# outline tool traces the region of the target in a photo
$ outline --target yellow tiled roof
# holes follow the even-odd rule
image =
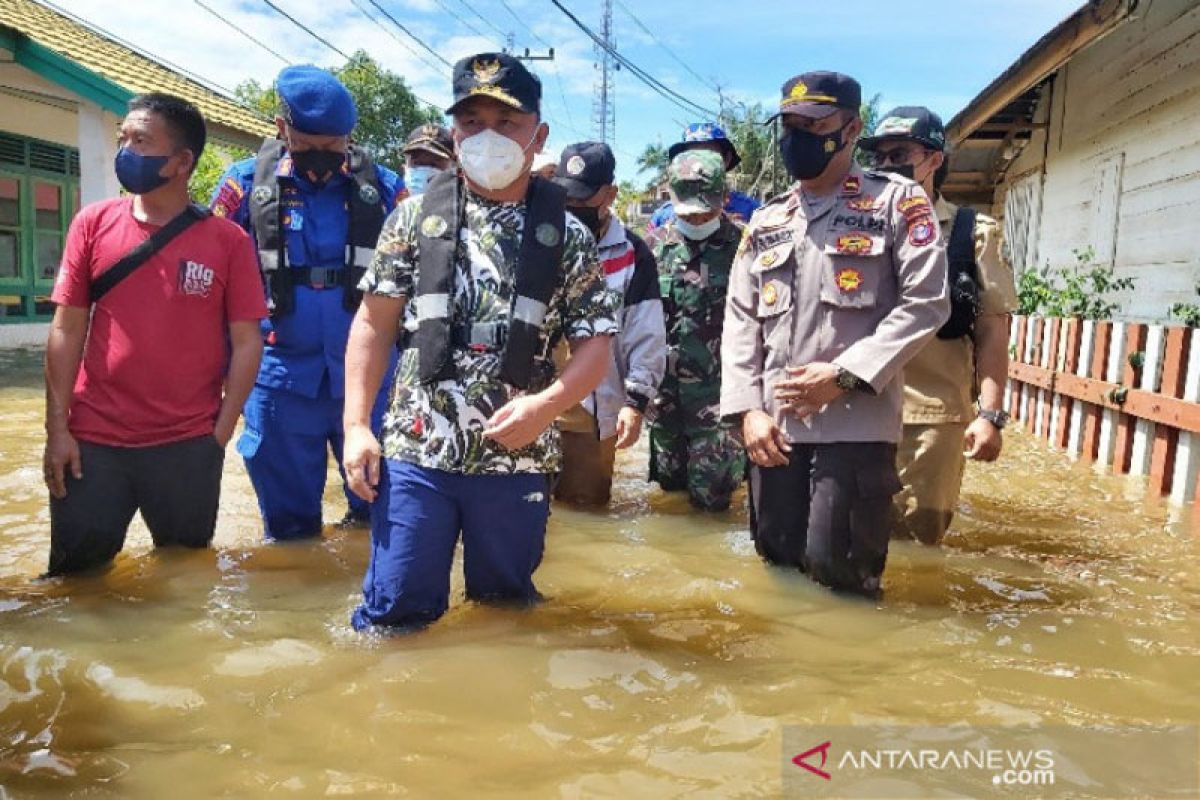
[[[275,129],[269,121],[237,103],[168,67],[121,44],[33,0],[0,0],[0,24],[11,28],[30,39],[135,94],[152,91],[166,92],[184,98],[197,106],[208,121],[251,137],[273,136]]]

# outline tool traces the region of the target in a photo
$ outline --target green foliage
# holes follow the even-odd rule
[[[1178,319],[1185,325],[1192,328],[1200,328],[1200,305],[1193,303],[1175,303],[1170,307],[1169,316]],[[1196,285],[1195,290],[1196,294],[1200,297],[1200,285]]]
[[[345,65],[332,71],[346,86],[355,99],[358,110],[358,121],[352,138],[370,151],[376,162],[401,172],[403,165],[402,149],[407,136],[415,127],[428,122],[442,122],[443,112],[430,106],[422,106],[410,90],[404,78],[384,68],[363,50],[357,50]],[[264,87],[252,79],[236,86],[235,94],[239,100],[265,116],[274,117],[279,109],[278,96],[273,87]]]
[[[638,168],[638,174],[649,172],[651,176],[645,187],[648,191],[665,180],[666,171],[669,161],[667,152],[668,148],[660,143],[656,144],[652,143],[647,145],[635,162]]]
[[[868,136],[873,133],[880,120],[881,112],[880,105],[881,95],[877,93],[860,106],[860,115],[863,121],[862,136]],[[870,167],[871,165],[866,151],[859,149],[855,154],[855,158],[859,165],[865,167]]]
[[[631,205],[641,201],[644,193],[631,181],[621,181],[618,185],[618,194],[615,203],[615,207],[618,215],[623,221],[627,220],[627,212]]]
[[[722,115],[720,122],[741,157],[741,163],[730,179],[730,186],[748,194],[759,196],[772,194],[771,170],[778,160],[776,155],[778,147],[774,139],[774,127],[765,123],[767,115],[760,103],[750,105],[727,106]]]
[[[189,181],[188,187],[191,198],[196,202],[207,207],[219,180],[230,164],[252,155],[249,151],[241,148],[226,146],[217,146],[210,144],[205,148]]]
[[[1018,284],[1019,314],[1097,320],[1110,319],[1121,304],[1112,295],[1134,289],[1134,277],[1117,278],[1111,265],[1094,263],[1095,253],[1090,247],[1082,250],[1074,250],[1075,264],[1055,270],[1048,266],[1040,270],[1028,270],[1021,274]]]

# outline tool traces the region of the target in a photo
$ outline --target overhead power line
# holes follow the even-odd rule
[[[282,9],[271,0],[261,0],[264,4],[286,19],[334,52],[338,54],[348,61],[351,57],[327,40],[299,21]]]
[[[411,31],[388,12],[375,0],[367,0],[370,4],[397,27],[412,39],[425,50],[446,66],[451,68],[454,66],[450,62]]]
[[[477,26],[458,13],[444,0],[434,0],[434,2],[448,14],[455,19],[462,25],[477,35],[486,39],[491,39],[490,35],[485,33]]]
[[[558,0],[550,1],[596,44],[612,55],[615,60],[661,96],[691,114],[700,113],[715,120],[719,116],[717,112],[700,105],[671,89],[610,46]]]
[[[507,33],[488,18],[483,15],[476,9],[472,3],[467,0],[459,0],[460,4],[476,17],[489,27],[503,40]]]
[[[359,0],[350,0],[357,11],[423,63],[443,75],[448,74],[442,64],[434,62],[382,23],[371,14],[369,9],[364,7]]]
[[[280,9],[270,0],[263,0],[263,2],[312,37],[343,57],[348,62],[352,60],[351,57],[288,14]],[[406,87],[415,99],[419,102],[432,107],[439,108],[438,104],[432,102],[415,94],[410,87]]]
[[[617,6],[647,35],[665,52],[682,67],[694,77],[719,94],[721,88],[710,79],[706,79],[698,73],[669,47],[644,23],[620,0],[614,0]]]
[[[534,39],[546,47],[552,47],[549,42],[539,36],[509,4],[506,0],[498,0],[501,4],[518,23],[527,30]]]
[[[198,6],[251,42],[286,64],[290,64],[291,61],[250,34],[235,24],[230,20],[200,0],[193,0]]]

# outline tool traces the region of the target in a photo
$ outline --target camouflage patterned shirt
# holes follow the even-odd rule
[[[385,457],[444,471],[467,474],[551,473],[560,470],[561,455],[558,429],[553,425],[529,446],[512,452],[482,435],[486,422],[495,412],[519,394],[519,390],[499,379],[500,354],[452,348],[457,378],[428,385],[419,382],[417,350],[409,347],[401,356],[384,420],[382,442]],[[468,193],[462,252],[469,254],[456,265],[454,311],[455,324],[507,322],[514,297],[516,267],[525,219],[525,203],[498,203]],[[568,213],[564,245],[562,280],[551,299],[542,330],[548,336],[559,333],[569,340],[616,334],[620,296],[606,288],[592,235]],[[416,293],[422,196],[414,196],[397,206],[385,223],[373,261],[359,287],[366,292],[387,297],[407,299],[404,325],[415,331],[419,299]]]
[[[721,228],[701,245],[686,241],[671,222],[653,232],[651,243],[659,268],[667,332],[668,352],[667,374],[661,390],[667,401],[673,399],[687,406],[715,404],[719,398],[721,374],[720,346],[729,276],[741,236],[741,229],[726,217],[722,217]],[[668,397],[678,393],[687,397]]]

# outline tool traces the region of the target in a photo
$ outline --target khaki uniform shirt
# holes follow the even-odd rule
[[[954,340],[931,339],[906,366],[904,372],[905,384],[903,418],[905,424],[967,423],[974,417],[973,402],[978,393],[974,362],[974,346],[971,337],[965,336]],[[1018,307],[1013,270],[1001,253],[1001,228],[991,217],[977,215],[974,234],[977,269],[980,286],[980,315],[1011,313]],[[935,208],[944,243],[948,243],[957,207],[939,196]]]
[[[772,414],[791,443],[817,443],[901,440],[902,367],[949,317],[946,256],[930,202],[918,184],[886,173],[864,172],[855,165],[839,190],[824,198],[806,198],[799,184],[757,211],[748,226],[732,270],[722,341],[721,415],[734,415],[758,408]],[[841,395],[818,413],[802,421],[776,401],[773,390],[789,366],[831,361],[869,383],[876,394],[856,390]]]

